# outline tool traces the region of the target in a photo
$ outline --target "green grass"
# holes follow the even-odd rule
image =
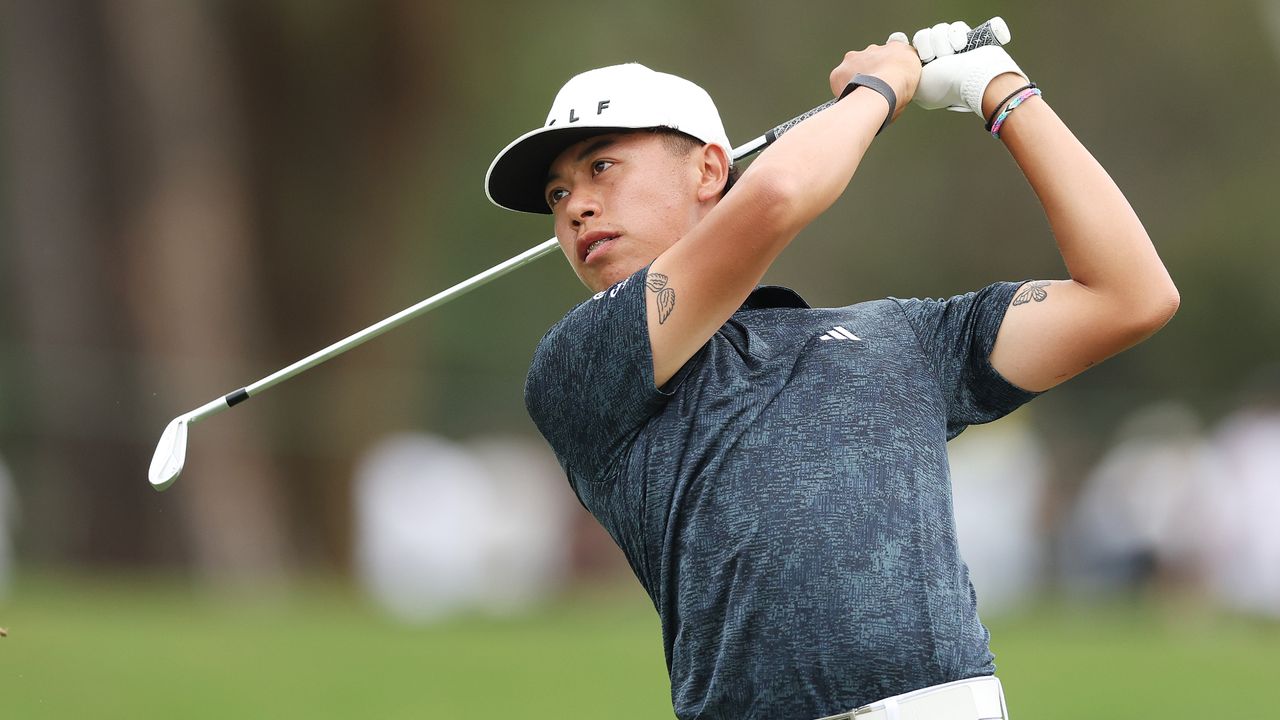
[[[487,718],[672,717],[656,617],[638,589],[562,600],[531,615],[502,619],[468,617],[424,629],[391,623],[353,593],[325,584],[270,600],[218,599],[165,582],[24,578],[0,608],[0,623],[10,634],[0,640],[0,718]],[[1181,717],[1195,707],[1198,717],[1280,718],[1280,625],[1137,605],[1087,609],[1052,607],[990,623],[996,653],[1015,719]]]
[[[1004,683],[1012,717],[1019,719],[1052,720],[1071,718],[1159,718],[1208,717],[1241,720],[1273,720],[1280,717],[1280,624],[1211,614],[1202,609],[1148,604],[1095,608],[1048,608],[1017,617],[989,623],[999,674]]]

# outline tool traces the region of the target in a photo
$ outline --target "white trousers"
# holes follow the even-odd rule
[[[993,676],[984,676],[937,685],[876,701],[846,713],[827,717],[819,720],[1009,720],[1000,680]]]

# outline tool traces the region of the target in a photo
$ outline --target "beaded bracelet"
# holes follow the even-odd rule
[[[998,103],[994,107],[992,112],[988,117],[984,127],[986,131],[990,132],[998,114],[1004,105],[1024,90],[1037,87],[1036,83],[1031,82],[1016,89],[1005,97]]]
[[[996,119],[992,125],[991,134],[994,138],[999,139],[999,133],[1002,126],[1005,121],[1010,114],[1027,99],[1033,96],[1038,96],[1042,94],[1040,88],[1029,88],[1019,93]]]

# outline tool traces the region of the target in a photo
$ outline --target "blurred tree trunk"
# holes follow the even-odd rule
[[[107,33],[125,95],[116,107],[121,128],[128,130],[120,165],[123,244],[129,255],[129,289],[142,347],[155,365],[146,373],[157,389],[182,388],[181,396],[166,391],[154,417],[169,417],[252,380],[245,359],[263,357],[256,264],[252,255],[251,209],[247,195],[246,150],[240,103],[230,72],[224,35],[209,3],[121,0],[104,5]],[[198,572],[208,577],[234,584],[278,576],[289,562],[287,522],[279,495],[278,479],[265,451],[265,418],[242,409],[234,419],[220,417],[193,427],[184,476],[173,491],[182,504],[184,523]]]
[[[449,16],[452,4],[397,0],[380,4],[377,33],[368,44],[378,51],[360,85],[363,116],[357,118],[360,142],[354,146],[356,173],[350,180],[349,195],[353,200],[352,225],[343,229],[349,234],[337,240],[335,287],[339,290],[342,327],[357,328],[393,313],[405,305],[395,282],[416,275],[404,266],[405,242],[426,243],[415,231],[422,227],[418,210],[424,201],[412,195],[422,187],[414,181],[441,117],[431,112],[431,103],[448,93],[436,84],[448,65],[444,58],[453,32]],[[352,535],[351,482],[359,457],[384,435],[414,427],[421,418],[426,378],[415,358],[422,346],[409,335],[380,344],[345,366],[339,376],[335,413],[312,415],[317,436],[328,447],[345,447],[348,461],[324,467],[326,536],[339,561],[349,562]],[[422,286],[417,275],[411,302],[435,291]],[[412,368],[408,373],[386,373],[385,367]]]
[[[430,104],[448,91],[440,86],[454,32],[450,5],[406,0],[322,4],[290,3],[240,4],[234,6],[242,84],[246,92],[266,234],[262,260],[272,277],[264,285],[279,344],[289,357],[301,356],[388,315],[429,294],[405,262],[408,244],[424,242],[413,233],[421,224],[422,168],[438,119]],[[290,418],[285,443],[292,485],[290,499],[305,524],[298,527],[312,558],[332,568],[350,561],[352,472],[360,454],[383,436],[413,426],[420,417],[426,375],[419,369],[420,345],[406,332],[389,334],[316,371],[306,382],[281,393]]]
[[[350,474],[360,454],[382,436],[420,423],[431,385],[421,363],[426,343],[411,333],[388,336],[273,394],[279,402],[251,404],[193,427],[185,473],[173,491],[158,496],[140,480],[164,421],[430,294],[417,269],[404,261],[434,256],[419,236],[426,207],[448,207],[430,196],[445,139],[436,132],[461,122],[449,114],[449,62],[460,40],[453,6],[404,0],[336,4],[41,0],[4,1],[6,136],[12,167],[14,308],[28,379],[23,388],[15,462],[26,497],[29,559],[143,562],[192,559],[198,574],[224,581],[272,578],[296,561],[295,543],[330,567],[350,559]]]
[[[106,196],[100,15],[75,0],[12,0],[3,4],[5,117],[3,124],[10,176],[6,179],[9,201],[8,236],[14,304],[8,310],[20,332],[16,355],[23,376],[9,401],[20,404],[14,461],[15,479],[24,496],[26,562],[43,563],[71,558],[90,563],[136,561],[146,550],[143,504],[135,501],[146,489],[138,484],[124,489],[112,481],[124,476],[140,482],[142,469],[129,466],[130,421],[138,415],[138,401],[128,366],[128,324],[122,319],[116,282],[123,267],[105,243],[110,217]]]

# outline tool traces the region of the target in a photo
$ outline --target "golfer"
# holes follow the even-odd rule
[[[577,496],[620,546],[660,616],[674,708],[678,718],[807,720],[859,710],[857,718],[1006,718],[986,631],[957,544],[945,443],[968,425],[996,420],[1046,390],[1155,333],[1178,308],[1178,293],[1134,211],[1113,182],[999,45],[960,53],[968,26],[953,22],[846,54],[828,78],[837,103],[785,133],[736,178],[728,140],[713,102],[701,87],[633,63],[576,75],[559,91],[544,125],[511,142],[494,160],[486,182],[489,198],[505,209],[552,215],[557,239],[575,274],[595,293],[549,330],[537,347],[525,387],[528,411],[558,457]],[[948,300],[878,299],[836,308],[811,308],[793,290],[757,285],[776,257],[841,195],[877,134],[913,100],[925,109],[955,107],[975,112],[974,132],[993,132],[1023,171],[1043,206],[1070,279],[998,283]],[[938,240],[981,248],[985,238],[1004,232],[998,215],[982,226]],[[919,212],[929,199],[917,198],[890,212]]]

